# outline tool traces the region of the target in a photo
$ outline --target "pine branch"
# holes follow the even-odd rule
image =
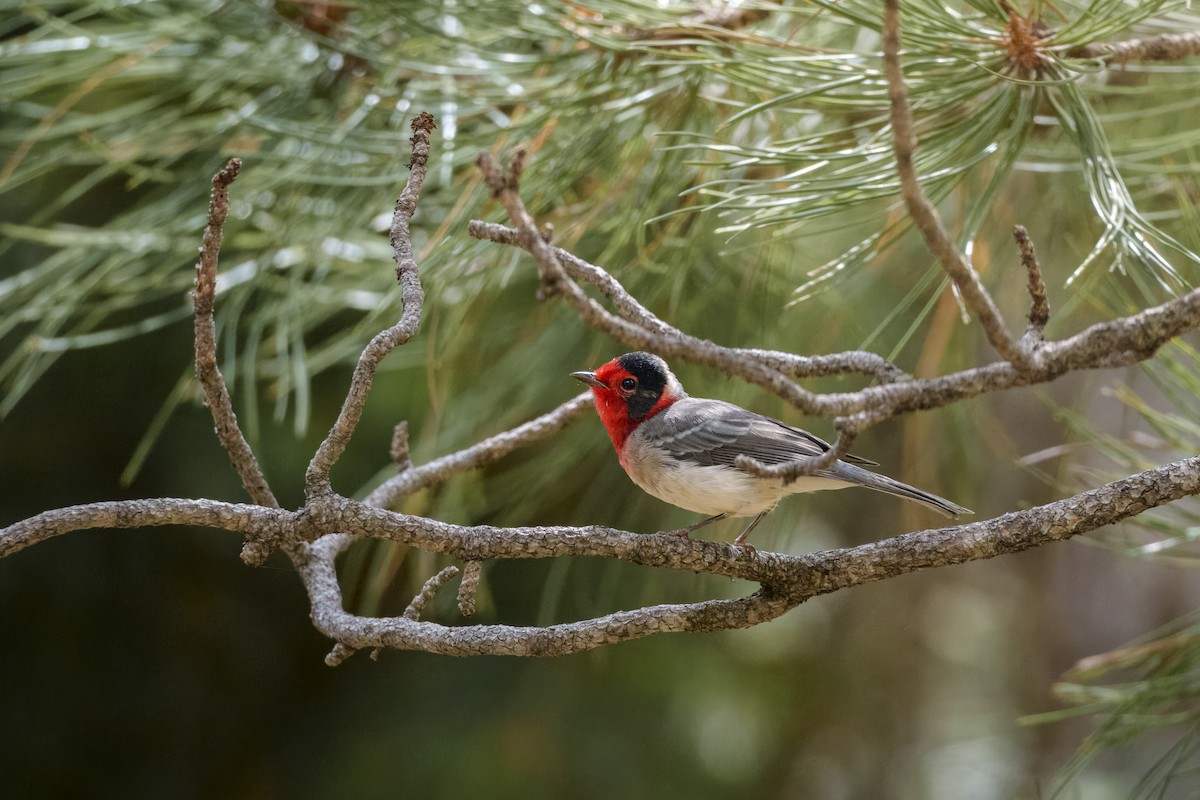
[[[215,424],[215,432],[252,501],[261,506],[275,507],[279,505],[249,444],[239,427],[225,380],[217,364],[214,312],[219,253],[229,204],[229,186],[236,180],[241,168],[241,160],[234,158],[214,176],[207,223],[197,265],[193,295],[194,309],[194,342],[196,373]],[[269,555],[269,549],[261,542],[248,540],[241,554],[246,564],[261,565]]]
[[[695,348],[702,344],[713,348],[720,354],[718,363],[722,365],[733,364],[749,359],[794,378],[820,377],[833,375],[858,374],[873,376],[883,384],[908,379],[907,374],[877,354],[863,351],[849,351],[833,354],[806,356],[772,350],[719,347],[709,342],[703,342],[664,322],[647,309],[605,270],[584,260],[562,248],[554,247],[552,251],[558,262],[570,277],[596,287],[611,303],[621,318],[649,331],[662,335],[663,340],[677,340]],[[468,233],[475,238],[520,247],[532,253],[532,249],[525,246],[516,228],[472,219],[468,225]]]
[[[658,633],[749,627],[774,618],[811,597],[928,568],[949,566],[1014,553],[1084,533],[1200,491],[1199,457],[1167,464],[1049,504],[984,521],[907,534],[855,547],[794,556],[753,550],[711,541],[682,539],[669,534],[647,535],[607,528],[458,526],[382,510],[335,494],[320,496],[296,512],[199,500],[159,499],[92,504],[48,512],[0,530],[0,557],[72,530],[189,524],[300,542],[315,531],[335,529],[451,554],[469,563],[485,560],[572,557],[610,557],[646,566],[739,578],[761,584],[760,590],[739,600],[653,606],[547,628],[488,625],[453,627],[415,620],[411,615],[392,618],[363,618],[344,611],[333,562],[349,537],[327,536],[289,550],[310,595],[314,625],[347,648],[388,647],[458,655],[560,655]],[[452,576],[444,570],[440,581],[431,581],[419,596],[427,598]]]
[[[312,495],[329,491],[329,471],[343,453],[360,418],[378,365],[391,351],[407,342],[415,333],[421,317],[424,296],[410,238],[409,224],[417,206],[426,173],[432,132],[437,126],[429,112],[422,112],[412,122],[412,157],[409,164],[411,175],[395,206],[390,238],[396,263],[396,277],[402,288],[403,313],[399,322],[375,336],[361,354],[352,378],[351,387],[337,419],[311,461],[305,477],[305,494]]]
[[[334,492],[328,475],[358,423],[379,359],[412,337],[419,321],[423,297],[408,230],[424,177],[433,119],[423,113],[414,124],[412,175],[396,206],[392,240],[405,306],[400,322],[376,336],[361,357],[340,415],[308,467],[305,505],[297,510],[169,498],[94,504],[49,511],[0,530],[0,557],[73,530],[191,524],[242,533],[263,548],[278,546],[291,558],[310,597],[313,624],[336,643],[326,662],[335,665],[362,647],[416,649],[445,654],[560,655],[657,633],[730,629],[760,624],[815,596],[924,569],[1009,554],[1084,533],[1200,491],[1200,458],[1183,459],[1046,505],[979,522],[908,534],[852,548],[792,556],[666,535],[645,535],[605,528],[460,526],[380,508],[405,494],[491,461],[556,433],[588,409],[587,395],[576,397],[546,415],[423,466],[408,466],[361,503]],[[546,294],[562,297],[585,323],[621,338],[745,377],[805,406],[840,416],[837,452],[844,451],[857,431],[889,415],[1051,379],[1070,371],[1137,362],[1180,334],[1200,327],[1200,290],[1139,313],[1090,327],[1070,338],[1040,345],[1036,364],[1024,368],[1007,361],[927,380],[904,380],[837,395],[821,395],[801,389],[793,379],[807,363],[779,353],[724,348],[678,331],[650,314],[608,273],[551,246],[521,201],[518,182],[528,160],[519,152],[506,170],[484,155],[479,161],[486,182],[509,213],[514,229],[472,228],[508,240],[533,254]],[[740,599],[653,606],[545,628],[497,625],[447,626],[417,619],[422,606],[458,569],[451,566],[430,579],[401,618],[365,618],[344,611],[335,559],[356,536],[384,539],[457,557],[467,565],[459,600],[464,615],[472,611],[481,562],[488,559],[582,557],[615,558],[650,567],[712,574],[755,582],[761,588]],[[219,236],[207,237],[197,295],[198,318],[210,312]],[[872,375],[887,362],[841,353],[825,362]],[[597,285],[618,311],[611,313],[584,293],[577,280]],[[392,458],[403,465],[407,436],[401,431]],[[797,475],[821,462],[817,459],[788,466]],[[209,337],[198,321],[198,339]]]
[[[888,373],[889,363],[877,357],[865,358],[857,351],[808,358],[755,349],[730,348],[680,331],[634,310],[623,313],[627,291],[603,268],[582,261],[587,270],[564,267],[579,260],[563,249],[549,247],[519,200],[517,182],[497,171],[490,176],[523,223],[526,232],[472,220],[468,229],[474,236],[520,247],[545,262],[542,273],[554,275],[556,290],[587,325],[631,347],[645,349],[715,369],[725,375],[740,377],[780,396],[807,415],[837,418],[839,430],[859,433],[872,425],[906,412],[932,409],[988,393],[1053,381],[1070,371],[1130,366],[1151,357],[1165,343],[1200,327],[1200,288],[1133,315],[1093,325],[1068,338],[1037,344],[1035,361],[1019,366],[1007,360],[931,378],[898,380],[850,392],[818,394],[800,387],[792,378],[841,373]],[[603,286],[619,314],[612,314],[555,271],[562,268],[568,277]]]
[[[1029,358],[1010,334],[993,300],[965,256],[960,252],[942,223],[939,215],[922,190],[914,166],[916,138],[899,56],[900,48],[900,19],[899,0],[885,0],[883,39],[884,62],[889,90],[893,144],[903,197],[913,221],[932,253],[950,278],[967,307],[980,323],[990,343],[1001,356],[1019,370],[1029,369]]]
[[[402,497],[443,482],[453,475],[494,462],[517,449],[553,435],[580,417],[593,407],[591,393],[586,391],[548,413],[507,431],[488,438],[460,451],[441,457],[418,467],[409,467],[383,483],[368,495],[365,503],[380,507],[390,507]]]

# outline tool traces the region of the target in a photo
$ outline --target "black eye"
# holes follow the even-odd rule
[[[620,382],[621,388],[626,391],[632,391],[636,388],[637,384],[636,380],[632,378],[626,378]]]

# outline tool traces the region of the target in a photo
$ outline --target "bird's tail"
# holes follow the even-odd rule
[[[829,472],[835,478],[868,488],[917,502],[935,510],[948,517],[955,518],[960,515],[975,513],[970,510],[931,493],[900,482],[888,477],[845,462],[837,462]]]

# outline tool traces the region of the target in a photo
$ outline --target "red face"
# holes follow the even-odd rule
[[[664,390],[661,395],[645,413],[631,417],[631,404],[640,388],[637,377],[619,364],[620,359],[614,359],[594,371],[595,378],[603,383],[604,387],[592,386],[596,409],[617,450],[620,454],[627,438],[640,423],[661,411],[677,399]],[[645,404],[634,401],[632,406],[645,408]]]

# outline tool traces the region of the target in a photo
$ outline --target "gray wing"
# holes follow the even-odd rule
[[[733,465],[738,455],[746,455],[768,465],[781,463],[822,454],[832,447],[819,437],[802,430],[722,401],[685,398],[673,404],[640,427],[639,434],[646,437],[647,442],[664,448],[677,458],[703,465]],[[872,465],[877,463],[847,454],[842,460],[855,464]]]

